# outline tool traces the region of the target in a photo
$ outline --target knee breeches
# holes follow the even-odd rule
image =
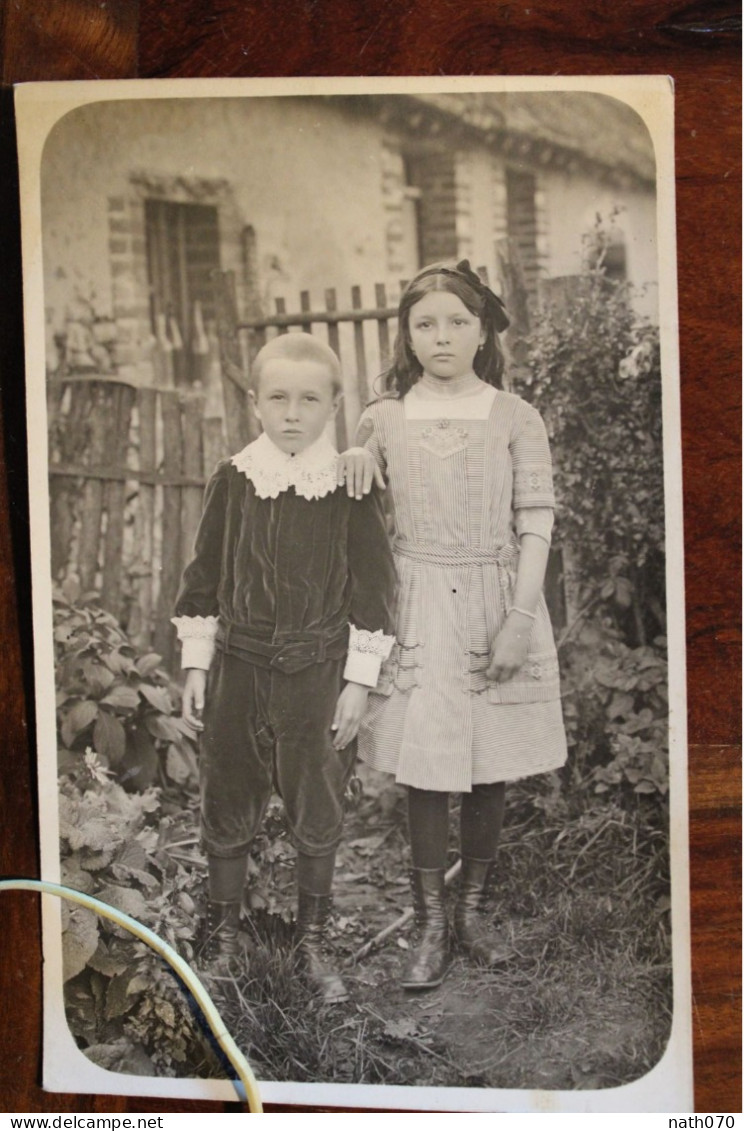
[[[327,660],[288,675],[269,667],[263,668],[218,650],[209,674],[200,763],[202,838],[206,851],[226,858],[244,853],[259,829],[273,790],[281,796],[294,845],[306,855],[324,855],[336,848],[342,833],[344,793],[355,762],[356,742],[339,752],[333,748],[331,726],[342,683],[343,660]]]

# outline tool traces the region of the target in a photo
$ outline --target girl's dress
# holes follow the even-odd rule
[[[478,784],[514,779],[559,768],[566,760],[557,656],[545,599],[540,597],[526,661],[511,681],[489,684],[485,675],[491,646],[511,606],[519,553],[518,535],[529,531],[549,539],[554,505],[550,455],[544,425],[537,411],[519,397],[483,383],[457,397],[433,393],[420,381],[403,399],[383,398],[369,406],[360,422],[360,435],[388,477],[394,512],[394,553],[399,579],[399,600],[395,646],[382,671],[359,734],[359,755],[377,770],[393,773],[399,782],[422,789],[463,792]]]

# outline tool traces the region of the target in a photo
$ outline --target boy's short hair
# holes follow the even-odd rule
[[[268,360],[283,359],[297,361],[313,361],[326,367],[330,373],[334,396],[342,391],[342,378],[339,358],[329,346],[316,336],[305,332],[291,332],[274,337],[261,348],[255,358],[252,367],[256,392],[258,392],[263,366]]]

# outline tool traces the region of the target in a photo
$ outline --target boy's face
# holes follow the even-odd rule
[[[327,424],[335,415],[341,396],[334,391],[333,377],[328,368],[321,363],[311,360],[296,360],[275,358],[265,362],[262,369],[258,390],[253,396],[255,411],[270,440],[283,452],[294,455],[306,449],[322,435]]]

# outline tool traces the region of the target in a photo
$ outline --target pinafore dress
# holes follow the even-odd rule
[[[421,789],[464,792],[475,784],[511,780],[556,769],[567,760],[557,657],[545,597],[540,597],[525,663],[510,681],[490,684],[485,677],[490,648],[511,606],[519,553],[517,530],[540,532],[539,522],[554,505],[550,456],[544,424],[537,411],[519,397],[484,384],[474,395],[443,398],[416,386],[402,399],[383,398],[368,407],[360,422],[360,433],[388,477],[395,519],[393,548],[399,582],[396,644],[381,673],[359,733],[359,756],[375,769],[394,774],[398,782]]]

